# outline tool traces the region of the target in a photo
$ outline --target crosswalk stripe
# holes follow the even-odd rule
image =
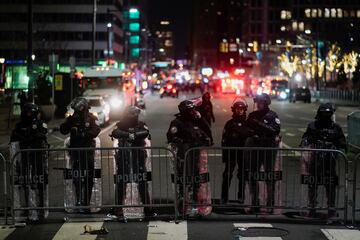
[[[177,224],[176,224],[172,222],[156,221],[150,221],[148,225],[148,229],[147,240],[166,240],[170,239],[175,240],[188,240],[187,223],[188,222],[184,221]]]
[[[322,233],[330,240],[356,240],[360,239],[360,232],[359,230],[341,229],[321,229]]]
[[[0,239],[5,239],[16,229],[14,228],[3,228],[5,229],[0,229]]]
[[[256,223],[235,223],[232,225],[236,228],[243,228],[258,227],[262,227],[269,228],[273,227],[272,224]],[[239,239],[244,240],[282,240],[282,238],[280,237],[242,237]]]
[[[78,240],[83,240],[81,239],[88,240],[93,240],[97,239],[98,235],[96,235],[84,234],[84,227],[85,225],[89,225],[94,229],[99,229],[103,226],[103,222],[74,222],[70,223],[67,223],[63,224],[61,228],[57,231],[56,235],[53,238],[53,240],[73,240],[71,239]]]

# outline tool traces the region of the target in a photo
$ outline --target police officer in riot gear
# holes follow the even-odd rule
[[[136,149],[132,150],[118,150],[116,154],[117,176],[117,191],[118,195],[117,198],[118,204],[122,204],[125,196],[126,184],[134,181],[138,182],[140,198],[141,198],[143,204],[150,204],[149,190],[147,187],[147,181],[151,181],[151,177],[147,175],[146,162],[146,151],[142,149]],[[111,137],[118,139],[118,147],[145,147],[146,145],[145,139],[150,139],[149,129],[145,123],[139,120],[140,109],[135,106],[129,106],[125,111],[122,119],[116,124],[116,128],[112,132]],[[146,207],[145,209],[145,215],[151,214],[150,209]]]
[[[195,106],[193,102],[189,100],[185,100],[178,105],[179,113],[175,115],[176,118],[171,123],[167,135],[168,143],[175,147],[177,154],[178,161],[177,162],[177,170],[178,176],[183,176],[184,161],[186,162],[186,177],[193,177],[199,175],[198,163],[200,154],[199,151],[194,151],[194,153],[185,160],[185,154],[187,150],[193,147],[209,146],[213,144],[211,130],[207,123],[202,119],[200,114],[195,110]],[[196,193],[199,187],[199,182],[194,181],[192,185],[193,199],[196,203],[197,194]],[[183,198],[183,184],[185,184],[185,180],[183,179],[179,183],[178,181],[180,198]],[[181,200],[179,203],[181,207]]]
[[[280,130],[280,121],[276,112],[270,110],[269,105],[271,104],[271,100],[268,94],[264,93],[253,98],[257,106],[257,110],[249,114],[246,124],[252,131],[251,137],[248,138],[245,144],[246,147],[269,147],[271,148],[278,147]],[[276,151],[272,150],[253,150],[246,154],[249,157],[246,163],[249,173],[250,190],[252,197],[252,205],[259,205],[259,195],[257,181],[259,180],[254,176],[259,175],[261,166],[263,166],[266,174],[272,175],[274,169],[276,158]],[[274,205],[275,179],[266,179],[267,199],[267,206],[270,207]]]
[[[213,111],[213,106],[211,100],[211,96],[209,92],[205,92],[202,97],[202,104],[195,109],[200,113],[202,117],[208,124],[210,127],[212,122],[215,122],[215,119]]]
[[[19,164],[15,164],[16,169],[15,174],[27,180],[20,183],[13,182],[25,190],[25,200],[27,207],[46,207],[47,203],[47,197],[48,161],[46,152],[31,151],[31,152],[21,154],[21,161]],[[50,147],[47,142],[47,133],[48,131],[47,126],[40,118],[40,109],[36,104],[30,103],[25,103],[22,109],[21,119],[16,125],[15,129],[13,130],[10,138],[10,142],[19,142],[20,150],[29,149],[42,149]],[[46,214],[45,211],[31,210],[28,214],[29,221],[40,221],[44,219]],[[29,192],[35,192],[35,196],[32,194]],[[35,201],[35,206],[33,204]]]
[[[340,126],[332,120],[335,112],[335,108],[333,104],[329,103],[322,103],[319,107],[314,121],[308,124],[307,129],[302,138],[302,146],[318,149],[346,149],[346,139]],[[309,166],[309,174],[317,179],[328,179],[330,180],[324,183],[326,189],[327,203],[329,208],[335,208],[335,203],[336,187],[337,183],[336,168],[336,156],[332,153],[320,153],[316,152],[314,156],[311,158]],[[317,186],[322,183],[315,182],[314,184],[309,184],[309,191],[308,198],[310,207],[314,208],[316,207],[317,191]],[[330,209],[329,212],[329,217],[334,216],[336,210]],[[313,208],[309,214],[314,217],[315,211]]]
[[[249,128],[245,125],[246,117],[246,113],[248,106],[245,101],[237,101],[233,103],[231,109],[233,113],[232,117],[233,118],[226,122],[223,132],[222,137],[222,147],[244,147],[246,139],[250,134]],[[245,185],[244,170],[244,152],[241,150],[223,150],[222,158],[225,165],[225,169],[223,173],[222,190],[222,194],[221,196],[223,204],[227,202],[229,193],[228,193],[231,182],[236,163],[238,167],[238,172],[237,177],[239,182],[238,187],[238,200],[243,203],[244,199],[244,189]]]
[[[70,133],[70,148],[95,148],[95,139],[101,131],[100,127],[96,123],[97,118],[89,112],[90,107],[86,99],[81,97],[77,97],[71,102],[70,106],[74,111],[73,115],[69,116],[60,126],[60,132],[65,135]],[[72,161],[72,172],[77,172],[80,174],[73,174],[73,182],[75,187],[76,203],[77,206],[89,206],[90,204],[91,195],[94,182],[95,173],[94,168],[94,150],[78,150],[80,151],[72,150],[70,152],[70,157]]]

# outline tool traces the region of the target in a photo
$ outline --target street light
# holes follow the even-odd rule
[[[34,55],[36,54],[32,54],[31,57],[32,61],[34,61],[36,56]]]
[[[295,75],[295,79],[297,82],[301,82],[302,78],[302,77],[299,73]]]
[[[111,41],[110,36],[110,29],[112,26],[111,22],[107,23],[107,59],[106,64],[109,65],[110,59],[110,39]]]
[[[305,32],[305,34],[310,35],[311,34],[311,30],[310,29],[306,29]]]
[[[5,62],[5,58],[0,58],[0,64],[4,64]]]

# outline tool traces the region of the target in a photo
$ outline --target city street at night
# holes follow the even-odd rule
[[[98,240],[102,239],[151,240],[360,240],[360,0],[286,0],[16,0],[0,0],[0,240]]]

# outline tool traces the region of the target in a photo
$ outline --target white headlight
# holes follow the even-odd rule
[[[67,111],[65,114],[65,118],[70,117],[68,116],[72,116],[73,112]]]
[[[122,100],[118,98],[112,98],[110,101],[111,107],[116,108],[120,108],[122,105]]]
[[[257,91],[257,95],[261,95],[262,93],[262,88],[258,88]]]
[[[286,99],[287,95],[285,92],[281,92],[280,95],[279,95],[281,99]]]

